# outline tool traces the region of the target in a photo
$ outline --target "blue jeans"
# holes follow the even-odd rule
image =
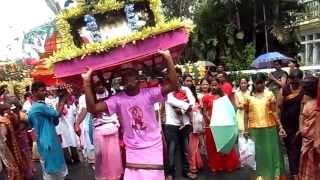
[[[167,176],[169,175],[174,176],[176,167],[175,160],[177,147],[179,144],[180,148],[181,162],[183,170],[183,174],[185,175],[189,173],[190,172],[189,167],[189,163],[188,159],[189,155],[189,136],[191,132],[192,128],[191,125],[186,125],[183,129],[179,129],[180,127],[181,126],[168,125],[164,125],[164,131],[167,147],[167,158],[165,168],[165,172]]]

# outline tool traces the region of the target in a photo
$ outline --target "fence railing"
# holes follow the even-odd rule
[[[304,13],[300,13],[297,17],[297,22],[309,21],[310,20],[320,18],[320,1],[316,0],[312,0],[314,1],[308,1],[303,3],[304,11]]]

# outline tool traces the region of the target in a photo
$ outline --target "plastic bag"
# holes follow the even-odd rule
[[[204,131],[204,119],[202,113],[198,110],[194,111],[193,112],[192,124],[193,126],[193,133],[203,133]]]
[[[255,151],[255,143],[250,138],[246,138],[242,135],[240,135],[239,138],[239,151],[240,157],[241,167],[248,166],[252,168],[254,170],[256,170]]]

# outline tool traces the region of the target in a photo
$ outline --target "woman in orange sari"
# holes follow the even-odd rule
[[[320,128],[319,123],[319,114],[317,111],[317,99],[316,101],[317,93],[317,87],[318,79],[312,77],[304,81],[303,89],[305,95],[303,101],[304,107],[301,116],[301,122],[300,131],[302,138],[302,144],[300,162],[299,176],[300,180],[318,180],[320,176],[320,151],[318,142],[320,137],[318,136],[318,132]]]
[[[205,132],[206,145],[207,149],[208,159],[208,164],[209,168],[212,172],[223,171],[232,171],[240,167],[239,157],[237,153],[235,148],[234,147],[228,155],[224,154],[217,152],[217,151],[213,136],[210,128],[209,128],[211,116],[215,116],[212,114],[212,110],[213,102],[217,99],[223,96],[224,96],[224,94],[222,90],[219,86],[218,80],[214,79],[213,79],[210,84],[211,88],[211,94],[205,95],[202,100],[203,101],[204,111],[204,115],[206,123]]]

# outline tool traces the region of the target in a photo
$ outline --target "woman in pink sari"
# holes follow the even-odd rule
[[[95,148],[95,180],[118,180],[122,178],[123,172],[123,168],[120,148],[119,135],[119,129],[120,125],[116,114],[108,115],[105,113],[96,113],[94,119],[94,131],[93,135]],[[96,95],[97,101],[102,102],[108,98],[110,93],[112,93],[107,91],[104,86],[100,81],[95,84]]]
[[[299,176],[300,180],[315,180],[319,179],[320,175],[320,150],[317,142],[319,142],[319,138],[317,135],[320,127],[318,122],[319,120],[319,114],[317,111],[317,99],[316,101],[317,93],[317,86],[318,80],[312,77],[305,80],[304,85],[304,92],[305,94],[303,102],[304,106],[301,116],[301,122],[300,131],[302,138],[302,145],[300,163]]]

